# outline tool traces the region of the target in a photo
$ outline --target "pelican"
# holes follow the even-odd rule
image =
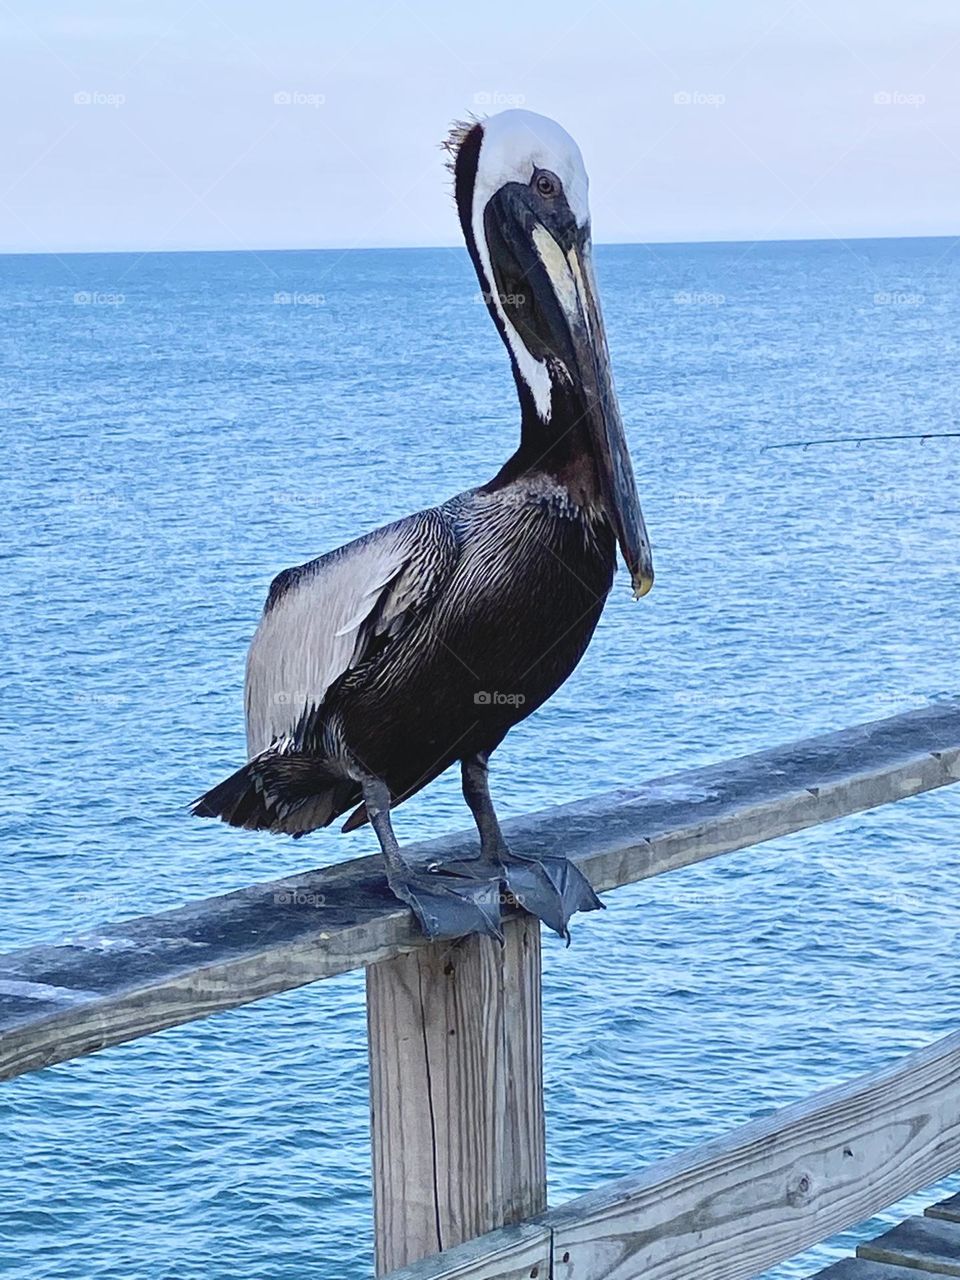
[[[557,122],[524,110],[508,110],[488,118],[455,125],[446,142],[460,224],[488,311],[507,350],[520,401],[520,445],[492,479],[439,505],[396,521],[274,578],[248,655],[245,690],[248,762],[193,803],[193,813],[242,828],[303,836],[352,809],[344,831],[369,821],[379,841],[390,889],[411,908],[429,939],[484,933],[502,940],[501,904],[515,901],[568,940],[570,916],[602,905],[585,877],[562,854],[534,857],[507,846],[490,796],[487,761],[510,729],[544,703],[569,677],[586,650],[613,582],[618,544],[638,599],[653,586],[652,557],[616,397],[592,264],[587,175],[578,145]],[[405,857],[393,830],[390,811],[459,761],[463,793],[479,832],[479,852],[453,863],[417,866]]]

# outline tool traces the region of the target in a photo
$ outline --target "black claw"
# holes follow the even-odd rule
[[[447,874],[441,869],[435,872],[413,872],[402,878],[393,876],[389,881],[391,889],[397,897],[411,907],[425,935],[432,940],[457,938],[478,933],[493,937],[502,945],[504,941],[501,925],[501,899],[499,879],[479,879]]]

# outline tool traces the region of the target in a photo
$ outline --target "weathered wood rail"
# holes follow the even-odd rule
[[[378,859],[365,858],[101,928],[59,945],[34,947],[0,956],[0,1078],[16,1076],[355,968],[367,968],[377,1273],[398,1280],[625,1280],[642,1275],[650,1280],[743,1280],[960,1167],[960,1032],[871,1075],[814,1097],[552,1210],[546,1210],[538,928],[522,913],[508,920],[504,949],[483,938],[429,946],[385,887]],[[960,703],[952,701],[630,788],[507,823],[507,835],[524,850],[561,849],[578,863],[601,892],[960,780]],[[472,838],[460,835],[417,845],[419,859],[454,858]]]
[[[931,1280],[939,1275],[960,1276],[960,1194],[925,1208],[923,1216],[909,1219],[876,1238],[858,1246],[856,1256],[846,1258],[818,1273],[814,1280]]]

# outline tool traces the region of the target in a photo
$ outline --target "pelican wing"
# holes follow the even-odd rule
[[[251,758],[295,731],[304,714],[320,707],[328,689],[341,675],[362,661],[374,643],[397,633],[411,608],[426,606],[455,559],[454,532],[435,508],[381,529],[305,565],[282,572],[272,583],[264,612],[248,654],[245,694],[248,753]]]

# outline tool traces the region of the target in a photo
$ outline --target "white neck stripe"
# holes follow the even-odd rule
[[[560,178],[568,204],[579,226],[585,226],[589,218],[587,198],[588,180],[577,143],[557,124],[548,118],[523,110],[508,110],[482,121],[482,137],[472,198],[471,228],[490,301],[502,323],[507,342],[521,375],[530,390],[538,416],[545,422],[550,420],[552,405],[552,382],[548,366],[529,351],[505,311],[497,290],[484,225],[484,214],[490,198],[508,182],[528,183],[535,169],[548,169]]]

